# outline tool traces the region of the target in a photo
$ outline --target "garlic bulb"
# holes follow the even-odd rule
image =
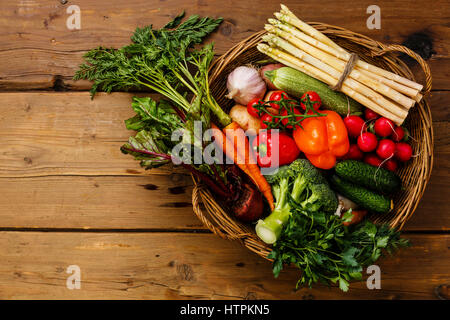
[[[253,99],[258,98],[258,99],[263,97],[266,90],[266,85],[264,81],[261,77],[259,73],[255,68],[244,66],[240,66],[233,70],[229,75],[227,81],[228,95],[225,96],[230,99],[234,99],[237,103],[242,105],[246,105]]]

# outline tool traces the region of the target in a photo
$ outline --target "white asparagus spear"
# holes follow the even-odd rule
[[[307,34],[332,47],[339,51],[346,52],[346,51],[334,42],[329,38],[319,31],[307,24],[302,21],[297,17],[284,5],[280,3],[281,9],[281,14],[285,16],[286,22],[298,27],[301,30]],[[279,13],[275,13],[275,16],[278,18]]]
[[[305,63],[289,54],[275,48],[272,48],[266,44],[261,43],[256,47],[259,51],[288,66],[292,67],[328,84],[333,85],[336,81],[334,78],[312,66]],[[402,124],[407,115],[406,111],[400,116],[393,114],[391,111],[384,108],[345,84],[342,87],[342,92],[381,115],[391,120],[398,125]]]
[[[342,73],[303,51],[295,47],[286,41],[272,34],[268,34],[263,37],[263,40],[274,46],[276,46],[305,62],[328,74],[334,78],[336,84]],[[348,77],[342,82],[358,92],[364,95],[376,103],[383,106],[388,109],[393,113],[401,117],[405,115],[405,111],[401,106],[386,99],[380,94],[374,91],[369,87]],[[410,100],[414,103],[416,102]]]
[[[285,51],[306,63],[330,75],[336,83],[341,75],[342,74],[330,66],[315,58],[290,44],[286,41],[272,34],[268,34],[263,37],[263,40],[274,46],[278,46],[280,49]],[[367,97],[376,103],[390,110],[394,114],[400,117],[405,116],[405,110],[400,106],[388,100],[368,87],[348,77],[343,83],[358,92]]]
[[[338,79],[340,75],[344,71],[346,63],[314,47],[313,47],[290,34],[271,25],[266,25],[265,27],[267,31],[272,32],[293,44],[297,49],[302,49],[303,54],[311,61],[305,61],[308,63],[313,64],[308,56],[320,60],[321,64],[314,64],[316,67]],[[357,70],[352,70],[349,75],[349,77],[354,79],[388,97],[408,109],[415,105],[415,101],[399,93],[390,87],[362,74]],[[384,103],[391,107],[397,106],[379,95],[377,95],[373,92],[373,96],[384,99]],[[284,43],[276,39],[273,40],[280,42],[280,44],[276,44],[289,53],[293,49],[289,49],[282,45]],[[327,68],[328,64],[332,68]],[[270,39],[270,36],[265,38]]]
[[[414,99],[416,102],[420,102],[421,98],[419,100],[418,97],[421,97],[420,93],[415,89],[405,86],[399,83],[381,76],[372,72],[358,68],[356,65],[356,69],[360,72],[373,79],[385,84],[390,87],[399,92]]]
[[[331,47],[327,42],[323,42],[321,38],[316,38],[316,33],[305,34],[305,33],[300,31],[304,26],[306,24],[297,18],[295,19],[285,14],[281,13],[275,13],[276,17],[283,22],[293,27],[296,27],[298,31],[306,36],[303,40],[308,42],[311,44],[316,46],[318,42],[329,47],[329,52],[337,57],[346,61],[350,60],[350,54],[344,50],[340,47],[343,50],[340,50],[331,45]],[[388,79],[395,81],[404,85],[410,87],[419,91],[423,89],[423,86],[417,83],[393,73],[378,67],[372,65],[365,62],[359,59],[357,63],[357,68],[359,68],[373,72]],[[312,27],[308,26],[321,34],[323,34]],[[322,45],[321,47],[322,50],[327,50]],[[271,22],[275,19],[269,19],[269,22]],[[299,20],[302,24],[297,24]]]

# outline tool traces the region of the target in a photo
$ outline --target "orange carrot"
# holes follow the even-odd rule
[[[249,147],[249,143],[244,131],[237,122],[232,122],[223,129],[223,133],[224,132],[227,139],[231,141],[235,149],[235,153],[240,154],[237,158],[241,162],[242,158],[249,172],[246,172],[255,183],[258,188],[261,192],[266,198],[272,211],[274,208],[274,200],[270,186],[262,174],[256,162],[255,155],[250,151]]]
[[[225,155],[232,159],[235,164],[243,171],[249,176],[251,177],[250,171],[247,167],[245,160],[237,151],[236,153],[235,146],[231,143],[233,142],[228,140],[223,132],[212,122],[210,127],[217,130],[212,130],[212,137],[214,137],[214,141],[222,150]]]
[[[347,226],[360,223],[366,215],[367,214],[367,210],[352,210],[352,217],[351,221],[347,222],[343,222],[343,226]]]

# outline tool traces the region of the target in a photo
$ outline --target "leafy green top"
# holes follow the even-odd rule
[[[74,77],[75,80],[86,79],[94,82],[90,92],[93,97],[98,90],[109,92],[116,90],[129,90],[133,88],[147,87],[160,93],[184,110],[192,115],[193,119],[201,119],[201,105],[205,105],[208,109],[215,113],[221,124],[225,126],[231,122],[230,118],[220,107],[209,92],[208,75],[208,70],[214,56],[213,45],[209,44],[199,49],[195,49],[194,45],[199,43],[219,25],[223,19],[201,18],[195,15],[188,18],[185,22],[181,23],[184,16],[184,12],[160,29],[153,29],[152,25],[137,29],[131,37],[132,43],[119,49],[99,47],[88,52],[84,56],[86,63],[81,64]],[[191,104],[187,97],[187,93],[192,93],[197,99]],[[191,73],[192,66],[196,72]]]
[[[343,292],[348,290],[350,280],[361,280],[363,267],[373,264],[382,254],[382,248],[391,253],[395,248],[409,246],[408,240],[400,238],[400,233],[386,225],[376,225],[369,221],[354,226],[346,227],[341,222],[351,221],[351,211],[347,212],[342,218],[335,215],[328,215],[322,212],[309,212],[297,205],[291,203],[294,211],[268,257],[273,259],[273,273],[277,277],[283,268],[283,264],[292,264],[302,270],[301,276],[297,283],[297,288],[300,284],[310,286],[314,283],[319,281],[325,284],[338,283]]]

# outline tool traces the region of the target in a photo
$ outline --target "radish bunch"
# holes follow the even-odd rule
[[[362,160],[371,165],[385,168],[392,171],[396,170],[398,166],[398,162],[407,162],[412,156],[412,147],[406,142],[409,136],[407,130],[401,126],[397,126],[389,119],[381,117],[370,109],[366,109],[364,113],[364,118],[353,115],[349,115],[343,119],[352,142],[349,151],[344,157],[345,159]]]

